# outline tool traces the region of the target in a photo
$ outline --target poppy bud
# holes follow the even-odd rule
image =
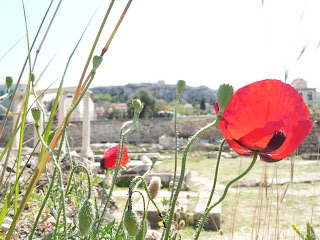
[[[155,199],[157,196],[161,187],[161,179],[158,177],[152,177],[152,178],[149,185],[148,190],[150,194],[150,197],[153,199]]]
[[[139,228],[139,224],[140,224],[139,218],[137,214],[132,208],[128,208],[125,213],[124,218],[124,225],[128,233],[128,235],[132,236],[136,236]]]
[[[184,228],[185,226],[185,221],[183,220],[182,219],[179,223],[179,228]]]
[[[132,104],[135,109],[136,109],[136,111],[140,113],[142,110],[143,106],[140,99],[134,99],[133,101],[132,99]]]
[[[217,99],[219,108],[219,112],[223,114],[223,112],[230,102],[232,98],[233,94],[233,88],[231,85],[227,84],[221,84],[218,90],[218,94]]]
[[[146,219],[145,222],[143,218],[140,222],[140,224],[137,235],[136,234],[135,240],[144,240],[146,236],[148,225]]]
[[[100,56],[94,56],[93,59],[93,69],[94,71],[101,65],[103,58]]]
[[[11,76],[7,76],[6,78],[6,82],[7,92],[9,92],[11,87],[13,83],[13,78]]]
[[[32,72],[30,75],[30,79],[32,83],[35,81],[35,76]]]
[[[93,201],[91,199],[87,199],[83,204],[80,210],[79,215],[79,229],[82,236],[85,236],[88,232],[91,227],[95,217],[95,209]]]
[[[50,132],[48,137],[47,144],[50,144],[57,130],[57,127],[55,130],[51,131]]]
[[[178,80],[176,88],[177,94],[179,98],[180,96],[184,90],[186,85],[186,82],[183,80]]]
[[[37,125],[38,125],[41,117],[41,112],[40,108],[36,107],[35,107],[31,109],[32,115],[34,120]]]
[[[158,157],[155,156],[151,158],[152,164],[151,168],[153,168],[157,161],[158,161]]]
[[[180,213],[178,211],[176,214],[176,219],[179,219],[180,217]]]

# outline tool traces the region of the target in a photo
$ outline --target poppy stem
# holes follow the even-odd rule
[[[42,144],[50,154],[53,162],[58,173],[59,177],[59,181],[61,194],[60,199],[61,197],[61,202],[63,213],[64,224],[65,239],[67,239],[67,221],[66,216],[65,199],[65,195],[63,189],[63,180],[60,166],[59,166],[55,157],[53,153],[42,137],[39,129],[39,125],[37,123],[35,126],[38,137]],[[59,223],[59,217],[57,220],[57,223],[55,227],[57,228]]]
[[[223,147],[223,146],[226,141],[224,138],[223,141],[221,143],[218,156],[217,159],[215,174],[214,181],[212,188],[212,190],[209,198],[208,201],[206,208],[206,211],[209,207],[215,190],[217,180],[218,172],[221,156],[222,151]]]
[[[174,213],[175,207],[178,197],[180,191],[182,186],[185,174],[187,155],[191,146],[198,137],[203,133],[209,129],[215,126],[219,123],[222,118],[219,114],[214,122],[210,123],[202,128],[196,133],[195,133],[189,141],[183,153],[182,159],[180,176],[178,184],[175,190],[174,195],[171,202],[170,201],[169,210],[169,214],[167,218],[167,223],[166,221],[167,226],[165,230],[164,229],[165,233],[164,239],[167,240],[169,239],[170,231]]]
[[[251,170],[255,163],[257,159],[258,153],[257,151],[254,151],[254,156],[252,161],[248,168],[241,174],[237,177],[230,181],[226,186],[223,194],[217,202],[216,202],[208,208],[207,208],[202,217],[200,221],[195,235],[193,239],[196,240],[198,239],[202,229],[204,225],[208,215],[211,210],[221,202],[223,201],[227,194],[229,188],[233,183],[237,181],[243,177]]]
[[[176,181],[177,164],[178,150],[178,139],[177,122],[177,116],[179,100],[180,100],[179,95],[176,100],[174,116],[174,123],[175,139],[175,160],[174,171],[173,186],[172,190],[171,199],[172,199],[173,194]]]
[[[132,199],[133,189],[136,184],[137,183],[141,181],[143,184],[143,186],[149,199],[149,201],[151,201],[157,210],[158,213],[160,218],[161,218],[165,228],[166,228],[165,221],[156,203],[155,203],[148,190],[148,188],[144,178],[142,176],[138,176],[133,179],[129,188],[128,204],[128,208],[130,208],[130,204],[132,209]]]
[[[87,176],[88,184],[88,195],[87,199],[90,199],[91,197],[91,190],[92,186],[91,185],[91,181],[90,174],[88,170],[85,166],[81,165],[77,165],[73,167],[70,175],[69,178],[66,190],[66,195],[67,197],[68,193],[71,183],[71,179],[72,181],[73,175],[74,173],[77,168],[81,168],[85,170]]]
[[[135,128],[138,123],[140,111],[135,110],[134,111],[134,115],[133,120],[125,122],[121,128],[120,129],[120,137],[119,148],[117,158],[117,162],[112,182],[110,190],[106,202],[96,229],[96,231],[98,231],[102,223],[108,207],[112,194],[115,184],[120,168],[120,165],[123,153],[123,148],[126,135]],[[128,129],[124,131],[124,128],[128,126],[130,124],[132,124]]]
[[[124,208],[121,220],[119,224],[119,226],[115,235],[115,238],[116,240],[118,236],[121,231],[124,217],[124,213],[127,209],[128,205],[128,199]],[[132,185],[133,189],[133,191],[136,191],[137,187],[140,185],[141,181],[140,180],[134,185]],[[144,174],[142,177],[144,179],[147,174],[149,173],[152,168],[149,168]]]

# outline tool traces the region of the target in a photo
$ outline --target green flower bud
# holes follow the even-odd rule
[[[135,240],[144,240],[146,237],[148,226],[147,220],[144,221],[144,219],[141,219],[140,224],[138,231],[138,233],[136,235]]]
[[[217,102],[218,100],[219,111],[218,115],[222,115],[226,107],[227,107],[231,100],[233,95],[233,88],[231,85],[227,84],[221,84],[218,90]]]
[[[140,99],[134,99],[133,101],[132,99],[132,104],[135,109],[139,112],[141,112],[142,108],[143,108],[143,106]]]
[[[157,161],[158,161],[158,157],[155,156],[151,158],[152,164],[151,168],[153,168]]]
[[[184,90],[186,85],[186,82],[183,80],[178,80],[176,88],[177,94],[179,98],[180,96]]]
[[[93,69],[94,71],[101,65],[103,58],[100,56],[94,56],[93,59]]]
[[[88,232],[91,227],[93,222],[95,218],[95,209],[93,201],[91,199],[87,199],[83,204],[80,210],[79,215],[79,229],[82,236],[85,236]]]
[[[40,108],[36,107],[35,107],[31,109],[32,115],[34,120],[36,124],[40,124],[39,123],[41,116],[41,112]]]
[[[58,128],[54,129],[56,130],[50,131],[47,142],[48,146],[50,144]]]
[[[13,83],[13,78],[11,76],[7,76],[6,78],[6,82],[7,92],[9,92],[11,87]]]
[[[136,236],[139,228],[140,222],[139,218],[137,214],[132,208],[128,208],[125,213],[124,218],[124,225],[128,233],[128,235],[132,236]]]
[[[35,76],[32,72],[30,75],[30,79],[33,84],[35,80]]]

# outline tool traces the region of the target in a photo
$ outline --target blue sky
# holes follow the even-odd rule
[[[174,84],[180,79],[186,80],[187,84],[193,86],[205,85],[216,90],[221,83],[229,83],[238,88],[255,81],[270,78],[284,79],[284,69],[288,69],[288,83],[299,76],[308,81],[308,86],[320,89],[320,57],[318,45],[320,40],[320,0],[266,0],[263,8],[260,0],[227,0],[223,1],[213,0],[134,0],[108,51],[92,85],[97,86],[123,85],[128,83],[155,82],[162,80],[169,84]],[[100,0],[64,0],[39,55],[34,73],[38,77],[49,61],[55,57],[40,81],[39,88],[44,88],[61,76],[69,56],[93,13],[98,9],[70,65],[64,86],[75,86],[80,77],[96,34],[110,1]],[[27,45],[22,6],[20,0],[2,0],[0,4],[0,30],[1,34],[0,59],[11,46],[21,38],[23,39],[0,61],[0,81],[4,81],[6,75],[10,75],[17,79],[27,53]],[[30,42],[32,41],[50,1],[46,0],[26,0],[25,3]],[[123,0],[116,0],[109,19],[94,53],[99,55],[123,9],[127,2]],[[31,57],[34,62],[34,53],[40,42],[58,1],[55,0]],[[297,60],[303,46],[308,46],[301,58]],[[27,78],[25,73],[23,80]]]

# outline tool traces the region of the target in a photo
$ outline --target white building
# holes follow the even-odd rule
[[[307,81],[301,78],[296,78],[298,79],[293,80],[290,85],[296,89],[298,89],[297,90],[303,98],[307,106],[314,106],[318,104],[316,88],[308,88],[307,85]]]

